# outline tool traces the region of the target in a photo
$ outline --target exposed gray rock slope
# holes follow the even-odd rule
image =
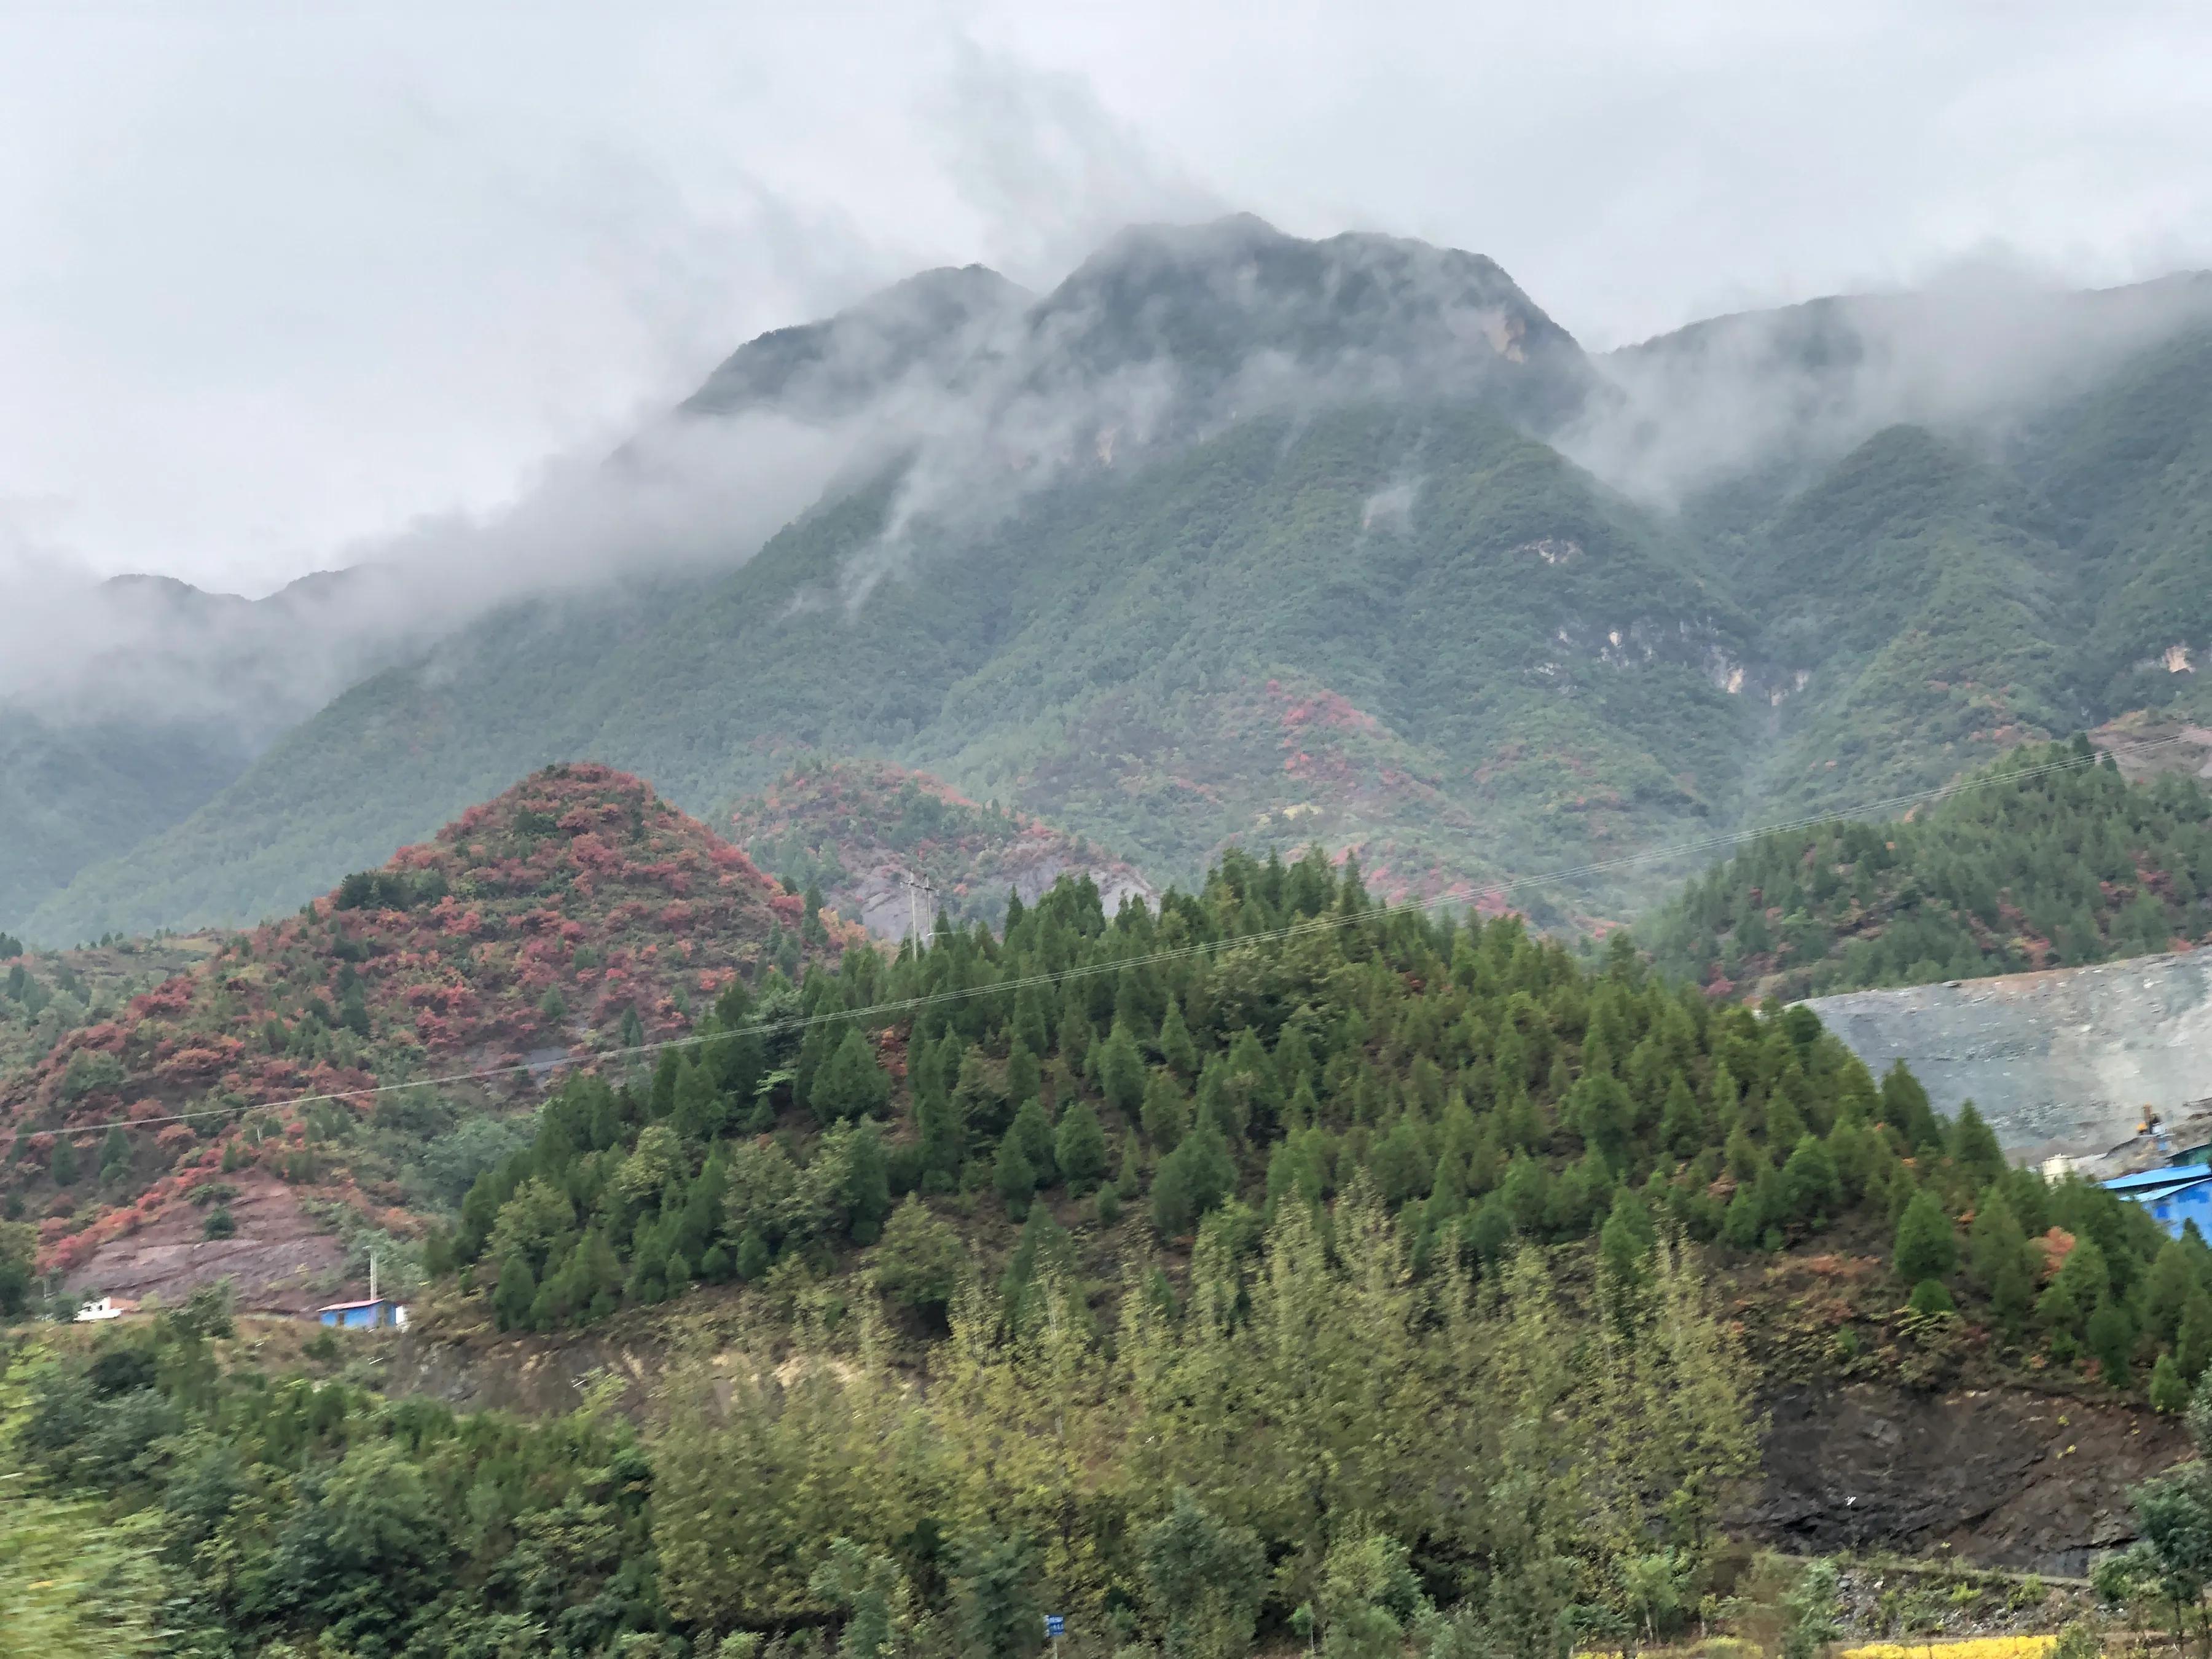
[[[1810,999],[1807,1005],[1878,1074],[1901,1057],[1922,1081],[1939,1110],[1953,1112],[1971,1097],[2008,1152],[2027,1155],[2102,1153],[2131,1137],[2147,1105],[2171,1121],[2186,1106],[2212,1096],[2212,951],[2147,957],[2100,965]]]

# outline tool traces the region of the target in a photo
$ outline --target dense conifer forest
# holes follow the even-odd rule
[[[1698,880],[1647,929],[1662,967],[1725,995],[1747,991],[1791,997],[2089,963],[2191,946],[2212,938],[2212,798],[2196,778],[2168,773],[2130,784],[2082,738],[2071,745],[2028,745],[1963,782],[1956,793],[1900,821],[1836,820],[1764,836]]]

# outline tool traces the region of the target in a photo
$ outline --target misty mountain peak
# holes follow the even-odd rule
[[[1030,355],[1043,370],[1057,364],[1086,375],[1105,375],[1146,364],[1170,363],[1188,377],[1235,391],[1234,379],[1269,373],[1302,377],[1315,389],[1474,397],[1538,422],[1578,400],[1584,374],[1577,345],[1487,257],[1411,240],[1354,232],[1317,241],[1291,236],[1246,213],[1194,225],[1132,227],[1110,240],[1041,302],[1030,316]]]
[[[964,368],[1034,299],[1026,290],[984,265],[929,269],[879,291],[825,319],[767,332],[745,343],[713,371],[697,392],[680,407],[685,414],[726,416],[763,407],[811,420],[835,419],[854,412],[911,375],[945,384],[961,380]]]
[[[1125,425],[1124,395],[1108,392],[1115,414],[1074,416],[1070,404],[1140,379],[1153,434],[1196,430],[1273,402],[1407,395],[1481,400],[1532,426],[1545,427],[1578,407],[1589,378],[1579,347],[1489,258],[1410,240],[1357,232],[1315,241],[1285,234],[1253,214],[1238,214],[1199,223],[1133,225],[1117,234],[1041,301],[981,265],[925,270],[825,319],[763,334],[732,354],[682,408],[685,414],[724,416],[763,409],[819,422],[850,416],[902,390],[980,398],[984,406],[1017,406],[1060,425]]]

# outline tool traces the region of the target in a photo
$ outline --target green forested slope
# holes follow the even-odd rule
[[[2024,378],[2043,401],[1845,441],[1852,387],[1882,348],[1829,318],[1802,341],[1784,328],[1772,362],[1789,434],[1671,516],[1630,507],[1498,411],[1543,424],[1587,390],[1589,370],[1568,340],[1488,262],[1369,238],[1306,245],[1240,220],[1190,234],[1123,238],[1013,325],[992,303],[968,312],[935,374],[991,437],[826,500],[739,571],[514,606],[343,696],[191,817],[84,872],[15,928],[41,942],[260,915],[300,901],[539,763],[586,754],[635,771],[702,813],[763,786],[801,751],[896,761],[1115,847],[1158,881],[1191,878],[1225,842],[1358,846],[1378,888],[1435,893],[1611,856],[1677,834],[1856,804],[1942,782],[2021,743],[2062,737],[2138,708],[2211,717],[2212,334],[2184,329],[2132,357],[2083,356],[2065,375]],[[773,389],[819,368],[838,408],[866,389],[863,307],[798,354],[732,359],[735,380]],[[1256,362],[1282,357],[1322,378],[1298,413],[1232,416]],[[1545,921],[1632,913],[1662,883],[1622,872],[1592,891],[1530,899]],[[1109,392],[1139,370],[1175,389],[1173,417],[1140,442]],[[1474,304],[1489,321],[1453,359],[1459,402],[1434,401],[1437,375],[1412,373]],[[901,310],[890,362],[922,374],[927,306]],[[915,477],[958,481],[945,495],[914,494]]]
[[[122,854],[179,822],[246,769],[251,756],[240,741],[204,729],[121,719],[57,723],[24,707],[0,708],[0,923],[21,924],[35,906],[91,865]]]
[[[1918,428],[1879,433],[1789,502],[1748,541],[1734,577],[1764,624],[1759,649],[1791,672],[1771,772],[1774,804],[1789,807],[1879,797],[1940,781],[2024,738],[2078,729],[2085,721],[2075,641],[2081,629],[2067,554],[2051,538],[2048,517],[2014,477]]]
[[[2025,461],[2038,487],[2059,513],[2084,564],[2084,580],[2097,594],[2091,663],[2101,702],[2111,710],[2160,704],[2212,670],[2212,331],[2186,337],[2136,361],[2097,392],[2064,410],[2031,445]],[[2188,650],[2195,674],[2177,676],[2163,658],[2166,649],[2179,643]]]
[[[2099,962],[2212,939],[2212,797],[2195,779],[2167,775],[2144,784],[2129,784],[2106,763],[2053,767],[2089,755],[2086,741],[2071,747],[2033,745],[1996,764],[1981,781],[1904,821],[1835,822],[1763,837],[1698,880],[1643,931],[1665,969],[1709,985],[1796,997]]]
[[[1744,699],[1722,690],[1717,664],[1741,656],[1746,623],[1669,536],[1542,446],[1475,410],[1344,409],[1297,423],[1260,419],[1153,465],[1080,475],[976,532],[920,523],[885,544],[890,482],[810,514],[731,576],[640,600],[618,616],[549,603],[502,616],[416,667],[372,679],[311,721],[177,831],[83,878],[30,920],[40,939],[145,926],[156,917],[236,918],[283,907],[488,792],[512,758],[583,753],[638,772],[702,811],[767,783],[796,749],[883,755],[939,771],[974,796],[1021,805],[1122,850],[1156,878],[1194,872],[1227,837],[1360,844],[1382,883],[1408,887],[1560,861],[1727,810],[1743,751]],[[883,568],[863,596],[848,599],[855,568]]]
[[[619,1062],[568,1082],[425,1249],[429,1330],[590,1328],[716,1350],[661,1375],[642,1431],[593,1394],[574,1415],[538,1425],[378,1396],[331,1370],[337,1345],[233,1344],[218,1297],[98,1335],[22,1343],[0,1397],[0,1475],[21,1485],[0,1520],[0,1547],[45,1563],[63,1526],[95,1563],[146,1550],[108,1589],[112,1629],[162,1620],[197,1650],[428,1653],[809,1653],[832,1626],[841,1651],[968,1658],[1033,1653],[1044,1610],[1066,1615],[1073,1650],[1236,1653],[1314,1635],[1327,1653],[1558,1655],[1564,1638],[1666,1639],[1735,1583],[1725,1523],[1756,1461],[1759,1364],[1791,1376],[1940,1379],[2008,1365],[2178,1407],[2212,1355],[2212,1256],[2091,1183],[2010,1170],[1978,1118],[1942,1122],[1901,1067],[1879,1083],[1802,1009],[1766,1016],[1647,975],[1630,950],[1592,968],[1521,925],[1381,908],[1318,854],[1290,866],[1231,856],[1197,894],[1106,917],[1082,884],[893,959],[859,947],[793,986],[773,970],[734,988],[647,1079]],[[337,1146],[371,1130],[338,1111],[319,1127]]]

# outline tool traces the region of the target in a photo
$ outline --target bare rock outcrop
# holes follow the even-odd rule
[[[1901,1058],[1921,1080],[1938,1109],[1950,1113],[1972,1098],[2008,1152],[2028,1156],[2101,1154],[2130,1138],[2148,1106],[2170,1121],[2212,1094],[2212,950],[2141,957],[2093,966],[1813,998],[1805,1004],[1877,1074]]]

